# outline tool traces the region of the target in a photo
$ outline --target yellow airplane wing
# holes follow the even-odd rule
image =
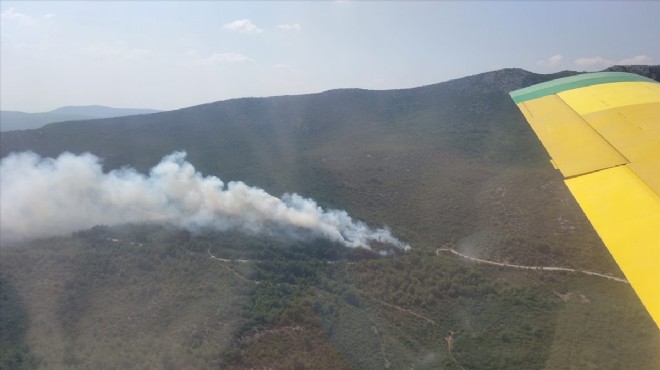
[[[602,72],[583,74],[555,80],[511,92],[511,96],[551,156],[553,164],[565,176],[565,182],[655,322],[660,328],[660,83],[634,74],[617,72]]]

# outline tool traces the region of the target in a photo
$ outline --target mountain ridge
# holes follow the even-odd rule
[[[566,190],[557,184],[551,188],[556,202],[568,202],[570,211],[552,204],[552,197],[541,200],[528,188],[542,181],[558,182],[561,178],[547,164],[547,154],[508,95],[509,91],[557,78],[578,74],[569,70],[547,75],[509,68],[410,89],[390,90],[341,89],[312,94],[263,98],[238,98],[147,115],[100,119],[91,125],[86,121],[53,123],[40,129],[9,132],[0,135],[0,152],[3,157],[13,151],[31,150],[42,156],[54,157],[65,151],[76,153],[91,152],[102,158],[105,171],[131,165],[143,174],[172,151],[186,151],[190,162],[203,174],[219,176],[223,180],[240,180],[275,194],[293,192],[314,198],[324,207],[343,209],[373,224],[386,224],[409,240],[433,250],[436,243],[454,239],[472,245],[478,245],[483,257],[495,257],[535,232],[555,244],[554,248],[568,248],[574,253],[583,253],[575,246],[587,241],[595,250],[603,245]],[[485,212],[508,221],[515,213],[510,207],[520,201],[512,197],[506,210],[495,210],[490,187],[513,187],[541,209],[554,209],[555,219],[569,216],[584,231],[558,238],[552,235],[561,224],[547,228],[528,206],[523,208],[529,230],[510,231],[520,219],[486,227]],[[561,258],[574,264],[587,263],[587,255]],[[616,271],[616,265],[606,257],[596,264]],[[537,174],[537,179],[528,179],[523,171]]]
[[[6,110],[0,111],[0,131],[8,131],[40,128],[44,125],[57,122],[81,120],[87,120],[101,118],[109,118],[130,115],[148,114],[160,112],[159,110],[149,109],[125,108],[116,108],[99,105],[89,105],[85,106],[66,106],[57,108],[50,111],[33,113]]]

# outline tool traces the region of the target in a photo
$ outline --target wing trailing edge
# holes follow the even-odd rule
[[[561,172],[569,189],[581,207],[655,322],[660,329],[660,83],[635,74],[616,72],[602,72],[583,74],[555,80],[511,92],[511,96],[551,156],[553,165]]]

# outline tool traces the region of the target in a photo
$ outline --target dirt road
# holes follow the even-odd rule
[[[477,263],[493,265],[525,270],[546,271],[556,271],[575,272],[608,279],[623,283],[630,284],[627,280],[615,277],[600,273],[582,270],[561,267],[547,266],[528,266],[504,263],[486,260],[473,257],[460,253],[453,249],[449,248],[437,248],[435,252],[437,256],[442,252],[448,252]]]

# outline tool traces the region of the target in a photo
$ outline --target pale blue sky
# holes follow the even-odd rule
[[[173,1],[87,2],[79,1],[49,2],[1,1],[0,106],[1,110],[45,111],[66,105],[105,105],[117,107],[172,109],[237,97],[299,94],[349,87],[380,89],[415,87],[507,67],[517,67],[540,73],[548,73],[566,69],[582,71],[600,70],[616,63],[660,64],[660,2],[572,1],[544,2],[537,1],[485,2],[432,1],[416,2],[303,2],[181,2]]]

